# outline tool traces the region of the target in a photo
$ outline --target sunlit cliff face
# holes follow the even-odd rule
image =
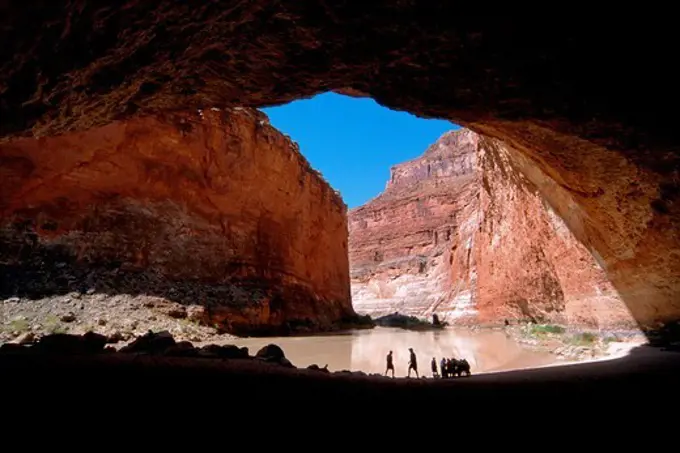
[[[346,205],[330,186],[315,172],[290,140],[268,124],[267,117],[257,110],[236,108],[140,117],[81,132],[36,140],[28,138],[0,144],[0,159],[3,163],[0,184],[0,274],[0,299],[14,297],[39,298],[79,291],[93,291],[104,296],[124,294],[156,296],[170,302],[197,305],[203,309],[200,321],[225,331],[245,334],[293,331],[297,328],[324,330],[354,313],[351,306],[348,273]]]
[[[429,317],[434,313],[451,324],[502,324],[505,320],[555,323],[594,328],[635,329],[635,321],[595,257],[580,243],[539,193],[536,186],[513,164],[513,150],[499,141],[481,136],[466,128],[444,134],[418,158],[394,166],[386,190],[367,204],[349,212],[350,252],[353,305],[359,312],[379,316],[394,312]]]
[[[527,177],[583,245],[595,257],[639,324],[651,328],[680,318],[680,276],[679,140],[673,115],[665,115],[664,108],[678,106],[679,94],[672,65],[673,28],[659,19],[648,27],[637,19],[603,22],[580,17],[578,26],[564,22],[461,17],[448,2],[422,4],[381,2],[371,5],[256,1],[239,5],[217,3],[195,6],[179,2],[153,3],[131,0],[122,8],[118,2],[76,3],[65,6],[47,3],[37,10],[28,2],[7,2],[0,7],[0,61],[9,62],[0,68],[0,135],[5,143],[17,136],[48,137],[105,125],[111,121],[170,110],[215,107],[271,105],[342,87],[372,96],[382,104],[425,116],[446,118],[486,136],[499,139],[512,149],[509,163]]]

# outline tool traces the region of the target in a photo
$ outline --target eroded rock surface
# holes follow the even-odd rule
[[[373,2],[369,7],[351,2],[274,2],[266,0],[203,3],[129,0],[125,1],[1,2],[0,9],[0,133],[3,140],[19,136],[43,137],[101,126],[113,121],[178,109],[272,105],[330,90],[370,96],[385,105],[425,116],[448,118],[475,131],[504,141],[512,148],[511,159],[524,158],[526,173],[581,243],[600,258],[609,277],[640,324],[649,327],[680,319],[680,139],[675,112],[680,99],[674,58],[676,38],[673,16],[640,21],[639,12],[610,21],[594,16],[563,20],[538,21],[525,14],[520,17],[467,16],[450,2]],[[542,182],[545,176],[561,188],[553,191]]]
[[[291,141],[268,124],[267,116],[255,110],[235,108],[222,111],[215,109],[139,118],[79,133],[35,140],[21,139],[0,145],[0,256],[1,296],[37,299],[72,292],[113,295],[150,295],[181,304],[204,306],[201,321],[235,333],[284,333],[293,329],[326,329],[352,314],[349,290],[346,207],[339,196],[309,165]],[[174,318],[189,317],[188,313],[167,313]]]
[[[513,162],[513,150],[494,139],[482,137],[470,130],[462,129],[445,134],[418,159],[395,166],[385,192],[364,206],[350,211],[350,259],[352,272],[353,302],[358,312],[380,314],[395,312],[424,316],[437,313],[448,322],[461,323],[470,322],[497,323],[509,318],[607,328],[635,328],[635,321],[597,260],[575,237],[533,184]]]
[[[514,150],[493,139],[481,138],[478,151],[480,184],[477,231],[472,234],[473,271],[476,275],[476,303],[479,319],[484,322],[508,318],[518,318],[604,328],[633,328],[637,326],[621,296],[610,280],[611,276],[601,262],[574,235],[513,158]],[[551,189],[545,189],[547,196],[552,197]]]
[[[385,191],[370,202],[349,212],[350,252],[353,304],[358,311],[380,316],[397,311],[404,314],[423,315],[432,307],[449,298],[451,275],[450,246],[465,229],[464,223],[475,219],[479,187],[476,169],[478,136],[467,129],[446,133],[419,158],[394,166]],[[461,297],[470,287],[469,282],[462,282]]]

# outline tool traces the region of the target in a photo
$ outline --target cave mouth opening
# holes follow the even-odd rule
[[[300,150],[342,195],[348,205],[349,257],[353,308],[360,314],[380,319],[380,325],[405,327],[426,324],[435,314],[444,324],[493,327],[508,323],[521,340],[548,344],[568,357],[570,351],[587,351],[598,342],[599,352],[609,349],[610,343],[639,342],[643,337],[637,323],[595,256],[580,243],[560,216],[529,179],[510,161],[514,156],[502,143],[445,120],[419,118],[407,113],[394,111],[359,93],[347,98],[340,90],[262,110],[275,127],[298,143]],[[471,346],[460,345],[460,350],[484,357],[483,344],[492,344],[497,340],[491,338],[470,340]],[[508,346],[495,344],[494,349],[504,349]]]
[[[497,325],[508,319],[516,336],[563,343],[571,351],[625,339],[615,334],[590,336],[579,327],[597,327],[609,316],[603,308],[582,301],[592,295],[579,293],[576,282],[583,277],[595,283],[596,303],[603,301],[623,313],[615,290],[604,277],[587,273],[594,267],[584,249],[570,255],[563,273],[561,253],[579,246],[560,217],[510,162],[518,157],[502,147],[502,143],[445,120],[417,118],[409,113],[390,110],[371,99],[328,93],[282,106],[260,109],[269,117],[269,128],[247,108],[214,108],[157,116],[146,116],[76,133],[76,140],[68,134],[40,141],[21,139],[0,147],[13,187],[2,187],[10,200],[36,221],[35,231],[25,224],[24,244],[52,237],[50,245],[37,250],[14,243],[10,248],[25,260],[10,270],[17,277],[46,281],[68,313],[50,314],[43,327],[54,333],[81,329],[108,330],[115,325],[124,341],[135,336],[140,324],[99,316],[83,323],[79,313],[91,298],[116,313],[119,303],[136,304],[139,296],[166,299],[179,304],[171,307],[144,298],[143,305],[180,320],[218,320],[220,332],[261,336],[288,334],[287,328],[315,329],[316,317],[327,316],[320,306],[277,329],[249,324],[248,316],[211,313],[210,303],[197,309],[196,300],[238,299],[269,284],[268,275],[286,267],[285,245],[277,230],[288,227],[278,217],[266,190],[256,204],[270,206],[257,219],[254,233],[255,263],[236,263],[226,272],[249,274],[235,290],[219,285],[203,285],[198,293],[190,275],[208,267],[219,270],[219,246],[197,257],[193,250],[204,245],[190,239],[215,229],[190,220],[194,214],[215,221],[215,210],[225,209],[236,200],[224,195],[225,170],[252,194],[260,181],[272,180],[277,192],[308,187],[309,181],[286,186],[287,173],[256,173],[240,180],[238,161],[270,147],[298,141],[299,150],[342,196],[357,188],[343,224],[349,234],[343,245],[344,259],[348,260],[353,308],[358,314],[381,318],[384,327],[420,327],[435,313],[445,324],[464,326]],[[505,350],[517,367],[548,363],[545,355],[523,359],[506,339],[484,334],[458,337],[455,355],[467,356],[478,369],[513,366],[489,362],[485,348]],[[276,294],[264,305],[274,311],[289,297],[304,305],[305,277],[322,281],[335,269],[318,262],[304,268],[303,278],[285,294]],[[163,268],[189,277],[179,284],[158,279],[153,273],[134,273],[139,269],[168,262],[167,255],[177,252],[185,258]],[[14,313],[7,327],[15,338],[23,338],[32,328],[30,318]],[[239,212],[230,217],[218,217],[218,234],[239,238]],[[220,153],[229,155],[234,145],[244,152],[226,164],[218,162]],[[200,338],[204,331],[179,326],[183,339]],[[56,161],[40,161],[42,147],[51,147]],[[337,238],[322,238],[319,248],[334,247]],[[418,348],[427,354],[443,354],[427,345],[427,339]],[[161,254],[153,244],[160,238],[169,239]],[[106,251],[104,263],[95,262],[98,249]],[[539,262],[523,277],[526,261]],[[128,249],[123,260],[110,250]],[[56,184],[45,192],[39,180]],[[12,298],[11,288],[3,286],[3,294]],[[258,269],[256,276],[248,273],[248,266]],[[216,191],[207,197],[200,194],[206,189]],[[510,258],[497,252],[508,247]],[[537,224],[544,230],[532,237]],[[43,303],[45,293],[33,297]],[[119,153],[106,152],[111,144]],[[275,164],[267,170],[282,171]],[[342,271],[334,277],[342,283]],[[396,311],[405,317],[390,317]]]

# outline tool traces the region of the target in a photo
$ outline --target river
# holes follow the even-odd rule
[[[277,344],[283,349],[286,356],[296,367],[305,367],[311,364],[316,364],[322,367],[327,364],[330,371],[349,370],[370,373],[385,373],[385,357],[389,350],[393,351],[396,377],[406,376],[408,366],[409,348],[413,348],[418,358],[418,367],[421,375],[431,376],[430,363],[432,357],[436,357],[438,363],[442,356],[449,357],[466,358],[470,364],[472,373],[478,373],[535,367],[553,364],[559,360],[551,353],[528,350],[499,330],[482,330],[476,331],[459,328],[451,328],[429,331],[410,331],[396,328],[376,327],[376,328],[304,337],[243,338],[230,342],[239,346],[247,346],[251,354],[255,354],[262,346],[271,343]]]

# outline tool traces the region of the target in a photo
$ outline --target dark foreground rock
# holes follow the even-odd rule
[[[81,336],[66,334],[55,334],[42,337],[34,346],[28,346],[32,349],[34,348],[36,352],[46,354],[93,354],[103,352],[107,342],[107,338],[98,334],[89,332]]]
[[[109,337],[92,332],[88,332],[83,335],[63,334],[53,334],[42,337],[37,341],[27,337],[24,342],[3,344],[0,348],[0,354],[26,354],[48,356],[108,354],[113,353],[117,356],[139,356],[150,355],[164,357],[171,357],[219,359],[257,359],[261,361],[280,365],[291,368],[295,368],[286,357],[282,349],[275,344],[271,344],[261,349],[256,356],[250,356],[248,348],[234,345],[223,345],[209,344],[198,348],[188,341],[177,342],[168,331],[155,332],[149,331],[118,350],[106,345],[120,341],[117,336]]]
[[[316,364],[311,364],[313,365],[310,365],[306,368],[309,370],[317,371],[325,373],[330,373],[329,369],[328,371],[328,367],[327,363],[324,367],[320,367]]]
[[[611,410],[617,403],[641,419],[635,423],[654,420],[658,424],[661,414],[680,401],[676,386],[680,373],[680,353],[648,351],[653,348],[641,347],[625,358],[577,365],[474,375],[463,379],[394,379],[347,372],[328,373],[282,367],[256,360],[209,360],[193,358],[124,354],[68,355],[0,354],[0,385],[12,391],[5,394],[6,407],[25,408],[34,411],[53,409],[56,402],[61,402],[60,412],[91,407],[92,403],[111,405],[109,411],[129,412],[143,401],[146,406],[152,403],[155,411],[164,405],[175,411],[188,409],[190,414],[217,407],[241,410],[236,416],[241,418],[254,408],[258,411],[276,409],[275,402],[294,403],[282,407],[286,412],[299,408],[309,413],[310,408],[325,408],[330,418],[333,413],[343,417],[347,411],[334,412],[344,405],[355,411],[388,406],[392,403],[403,411],[410,402],[413,409],[440,408],[470,408],[470,415],[480,411],[499,414],[511,409],[517,415],[525,410],[535,417],[535,410],[548,404],[559,409],[550,412],[550,424],[561,414],[567,414],[573,424],[573,411],[563,411],[568,405],[583,411]],[[478,425],[479,417],[461,416],[459,423],[470,421]],[[603,416],[602,423],[621,421]],[[146,416],[148,425],[159,418]],[[299,424],[294,412],[287,412]],[[321,412],[314,410],[313,414],[319,418]],[[609,403],[600,407],[593,403]],[[187,390],[186,398],[179,395]]]
[[[280,364],[287,367],[294,368],[296,367],[286,358],[284,353],[282,349],[278,346],[274,344],[270,344],[263,347],[257,352],[256,357],[257,358],[267,362],[271,362]]]

